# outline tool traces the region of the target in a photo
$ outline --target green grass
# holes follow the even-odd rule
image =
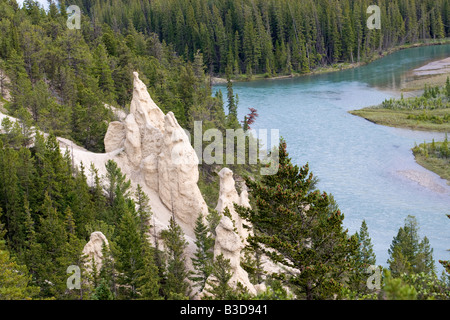
[[[430,156],[427,157],[422,155],[415,155],[415,158],[416,162],[428,170],[429,170],[437,174],[442,178],[447,180],[447,184],[449,184],[450,186],[450,160],[446,159],[438,158]]]
[[[424,94],[419,97],[395,99],[390,99],[386,100],[380,105],[357,110],[349,111],[351,114],[362,117],[377,124],[394,127],[408,128],[408,129],[429,131],[450,132],[450,79],[448,78],[444,87],[425,87]],[[446,139],[442,142],[423,143],[418,146],[417,145],[412,149],[416,162],[428,170],[436,173],[450,185],[450,153],[448,147],[448,139],[446,134]]]
[[[424,110],[409,110],[399,109],[377,108],[370,107],[364,109],[349,111],[351,114],[362,117],[369,121],[382,125],[393,127],[398,127],[426,131],[450,132],[450,122],[437,123],[431,119],[427,120],[414,119],[414,117],[420,118],[424,114]],[[438,117],[443,119],[450,114],[450,108],[445,108],[441,109],[426,110],[426,115],[430,118],[433,116]]]
[[[394,127],[406,128],[416,130],[431,131],[450,132],[450,79],[448,76],[446,83],[443,87],[436,86],[434,87],[425,86],[423,94],[417,97],[406,98],[394,99],[387,99],[379,105],[365,108],[358,110],[349,111],[351,114],[362,117],[377,124]]]
[[[417,146],[417,144],[412,150],[414,155],[417,163],[427,169],[436,173],[442,178],[447,180],[447,184],[450,184],[450,152],[448,148],[448,139],[447,136],[444,142],[437,142],[427,143],[423,143]]]

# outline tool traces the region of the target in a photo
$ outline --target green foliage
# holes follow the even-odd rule
[[[12,256],[11,258],[10,252],[5,248],[4,241],[0,239],[0,300],[29,300],[37,296],[39,292],[39,288],[32,285],[31,282],[31,276],[28,272],[26,266],[18,264]]]
[[[387,262],[389,266],[390,271],[394,277],[396,277],[404,273],[408,274],[415,273],[422,273],[433,275],[435,274],[435,269],[434,260],[432,256],[433,251],[430,246],[427,238],[425,237],[420,241],[418,231],[419,229],[417,221],[414,216],[409,215],[405,220],[405,225],[399,229],[398,233],[394,238],[388,252],[390,256]]]
[[[251,79],[254,74],[279,74],[306,73],[315,68],[342,62],[361,62],[371,60],[373,56],[391,48],[406,43],[415,43],[419,40],[441,39],[449,34],[447,23],[447,7],[438,2],[426,0],[419,3],[406,0],[393,1],[381,0],[376,3],[382,10],[382,30],[370,30],[365,27],[368,16],[366,10],[371,3],[366,1],[343,0],[299,0],[234,0],[218,2],[211,2],[204,0],[187,1],[173,0],[159,0],[150,2],[115,0],[107,2],[98,0],[89,2],[78,0],[73,2],[83,8],[91,17],[95,17],[100,24],[115,22],[115,27],[130,37],[129,46],[134,51],[139,38],[135,35],[140,33],[147,34],[154,32],[160,39],[169,44],[187,60],[194,61],[195,54],[199,51],[203,54],[205,63],[211,73],[235,75],[244,74],[247,79]],[[104,32],[102,39],[110,55],[117,55],[117,45],[113,32]]]
[[[119,294],[128,297],[134,298],[138,295],[136,291],[137,285],[137,278],[138,270],[143,269],[142,251],[141,246],[142,242],[141,235],[139,231],[139,223],[136,214],[130,210],[126,210],[123,215],[118,226],[113,249],[113,256],[116,262],[116,267],[119,274],[118,281],[122,286],[128,285],[129,288],[122,287]]]
[[[417,295],[418,300],[450,300],[450,287],[448,282],[438,279],[436,275],[427,274],[423,272],[419,272],[421,273],[405,274],[400,277],[403,282],[406,283],[415,288]]]
[[[204,287],[208,278],[212,272],[213,266],[213,255],[214,240],[210,235],[208,226],[204,222],[204,217],[201,213],[197,218],[195,226],[194,231],[196,238],[195,242],[197,249],[193,256],[196,258],[192,258],[192,263],[194,267],[195,271],[194,275],[190,277],[190,280],[194,281],[199,288],[199,290],[203,290]]]
[[[446,260],[439,260],[439,263],[444,267],[446,272],[447,272],[448,275],[450,275],[450,261]],[[450,220],[450,215],[448,215],[447,216]],[[1,227],[0,229],[1,231]]]
[[[225,258],[223,254],[219,254],[214,260],[211,277],[208,280],[205,288],[206,294],[204,297],[205,299],[228,300],[232,300],[241,299],[247,296],[248,294],[244,288],[241,283],[237,283],[235,288],[232,287],[229,282],[231,280],[232,274],[230,271],[231,267],[230,260]]]
[[[383,287],[384,299],[391,300],[417,300],[417,291],[413,286],[406,283],[400,278],[396,278],[392,277],[390,271],[385,270],[384,277],[384,285]]]
[[[168,299],[176,299],[187,298],[188,294],[188,285],[187,280],[189,273],[186,268],[184,252],[188,244],[184,237],[182,229],[175,221],[174,217],[171,217],[168,229],[161,231],[161,237],[163,240],[166,248],[165,252],[167,256],[167,271],[163,288],[164,296]]]
[[[343,287],[345,273],[350,272],[350,257],[355,254],[357,247],[357,237],[349,237],[342,227],[343,216],[339,210],[330,212],[330,201],[328,195],[317,190],[310,190],[310,186],[314,176],[310,173],[307,164],[302,169],[292,164],[286,149],[286,143],[282,140],[279,147],[279,169],[275,175],[264,176],[259,183],[247,178],[246,182],[251,194],[255,197],[256,207],[251,209],[236,206],[240,215],[252,223],[254,228],[254,235],[250,236],[248,240],[251,246],[258,248],[275,262],[301,271],[287,278],[287,283],[292,286],[297,298],[316,299],[330,298]]]
[[[447,85],[441,88],[439,86],[433,87],[428,87],[425,85],[423,96],[397,99],[392,98],[386,100],[378,107],[393,110],[423,110],[423,115],[410,115],[409,119],[439,123],[446,123],[449,119],[445,117],[437,117],[433,115],[430,115],[426,112],[439,109],[446,109],[450,107],[450,102],[447,90],[450,90],[449,84],[445,84]]]
[[[361,224],[360,231],[356,233],[356,237],[359,245],[355,255],[352,259],[353,265],[353,272],[351,272],[349,276],[348,287],[349,292],[345,293],[349,296],[351,290],[353,293],[353,298],[363,298],[367,295],[373,293],[372,290],[367,289],[367,279],[370,275],[367,271],[368,267],[376,264],[376,259],[375,255],[373,251],[373,246],[369,234],[367,225],[364,219]]]
[[[202,120],[221,128],[225,125],[221,101],[211,95],[211,88],[205,76],[203,54],[197,50],[189,54],[194,62],[187,62],[176,54],[172,46],[158,40],[158,35],[143,29],[148,20],[136,28],[132,28],[137,19],[126,19],[126,29],[117,28],[118,17],[104,20],[98,16],[83,14],[81,31],[68,29],[66,12],[53,4],[48,12],[38,9],[38,3],[31,2],[22,9],[13,9],[15,2],[3,2],[0,14],[0,33],[1,89],[3,94],[5,75],[11,80],[9,86],[12,98],[8,108],[12,115],[19,117],[28,111],[32,125],[46,132],[65,137],[94,152],[104,152],[103,140],[109,122],[115,118],[107,104],[126,111],[133,89],[132,72],[137,70],[148,87],[152,97],[164,112],[173,111],[182,127],[192,128],[193,120]],[[85,13],[101,12],[108,5],[95,3],[90,10],[81,10]],[[84,8],[88,3],[74,3]]]
[[[155,248],[151,248],[147,238],[142,238],[143,257],[143,261],[142,268],[137,272],[138,276],[136,283],[137,283],[137,290],[139,295],[139,299],[150,300],[157,300],[161,299],[159,293],[160,289],[160,285],[158,272],[158,268],[155,262],[154,255]]]
[[[293,295],[286,290],[282,285],[282,283],[280,280],[272,279],[268,278],[266,282],[268,285],[265,291],[261,293],[260,293],[253,299],[258,300],[292,300],[294,299]]]
[[[104,279],[103,278],[100,282],[100,284],[96,287],[94,292],[91,297],[91,300],[114,300],[114,297],[111,291],[108,286],[107,281]]]
[[[238,96],[233,93],[231,78],[239,76],[250,79],[256,74],[307,73],[318,67],[339,62],[370,60],[373,54],[406,41],[442,37],[448,35],[446,6],[433,7],[432,0],[426,0],[426,8],[434,9],[421,30],[417,27],[424,10],[406,0],[390,4],[382,31],[369,31],[364,28],[366,3],[347,0],[290,1],[234,0],[219,2],[195,1],[90,1],[74,0],[83,10],[82,29],[73,31],[66,27],[67,14],[52,2],[48,12],[39,9],[35,1],[26,1],[22,9],[15,2],[0,0],[0,89],[3,97],[6,86],[10,91],[13,100],[3,106],[20,121],[14,123],[7,118],[1,123],[5,133],[0,136],[0,217],[0,246],[0,299],[162,299],[187,299],[190,293],[184,252],[187,244],[181,229],[172,217],[169,228],[161,233],[166,252],[149,244],[151,210],[147,197],[141,187],[132,195],[130,182],[113,161],[107,163],[104,185],[96,167],[73,169],[69,153],[62,155],[56,136],[63,136],[92,151],[104,152],[103,139],[109,122],[115,117],[110,106],[126,112],[133,91],[132,72],[137,70],[154,100],[164,112],[173,111],[182,127],[192,129],[194,120],[203,120],[203,129],[216,128],[222,130],[240,127],[237,117]],[[213,237],[221,215],[213,210],[198,221],[195,230],[198,249],[193,262],[197,272],[192,279],[203,287],[208,278],[212,297],[218,299],[292,299],[285,286],[290,286],[297,298],[318,299],[340,297],[355,270],[373,262],[369,236],[363,225],[356,237],[348,237],[342,226],[343,217],[331,195],[316,190],[317,179],[304,167],[293,166],[282,142],[280,169],[277,175],[246,181],[255,199],[254,210],[239,208],[240,213],[255,225],[255,233],[249,240],[253,247],[243,264],[254,283],[266,280],[267,290],[253,298],[240,284],[231,289],[229,261],[218,255],[212,264]],[[399,231],[391,252],[397,279],[387,276],[383,289],[387,298],[447,299],[449,282],[435,280],[430,250],[426,237],[412,246]],[[82,249],[92,231],[102,231],[111,242],[103,251],[103,267],[80,292],[66,290],[67,266],[84,265]],[[447,117],[427,114],[431,110],[448,108],[450,81],[444,89],[426,88],[423,97],[399,102],[385,102],[388,107],[425,110],[409,120],[447,123]],[[260,274],[258,258],[263,252],[280,264],[302,271],[294,276]],[[218,181],[213,166],[201,165],[203,191],[207,192],[208,205],[217,200]],[[227,74],[227,116],[224,111],[221,91],[212,97],[210,75],[216,73]],[[447,140],[421,148],[429,155],[448,156]],[[231,166],[235,174],[255,173],[251,166]],[[32,146],[33,127],[48,132],[48,139],[37,132]],[[87,184],[89,174],[94,184]],[[6,74],[11,81],[5,86]],[[362,278],[355,282],[361,287]],[[441,262],[448,268],[448,261]]]

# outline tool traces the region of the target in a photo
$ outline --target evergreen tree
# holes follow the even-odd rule
[[[64,222],[61,220],[50,196],[46,192],[39,219],[39,227],[36,233],[37,241],[40,245],[40,249],[41,259],[38,263],[38,271],[39,282],[37,282],[41,288],[42,296],[60,298],[64,295],[66,288],[66,271],[67,267],[73,264],[69,257],[65,254],[67,237],[67,233],[65,229]]]
[[[197,218],[195,226],[194,231],[196,238],[195,245],[196,243],[197,249],[194,254],[195,258],[192,258],[192,263],[194,267],[195,271],[194,275],[189,278],[196,283],[196,286],[198,286],[200,291],[205,287],[206,281],[210,275],[212,271],[213,253],[214,240],[209,234],[208,226],[204,222],[204,217],[201,213]]]
[[[239,214],[251,222],[254,228],[254,235],[250,236],[248,240],[250,244],[258,248],[275,262],[297,269],[301,272],[288,278],[288,282],[293,288],[298,298],[314,299],[327,298],[340,291],[344,280],[343,276],[350,271],[350,258],[357,250],[357,237],[349,237],[342,227],[343,216],[339,210],[330,213],[329,206],[330,201],[327,193],[321,193],[317,190],[309,191],[313,176],[306,164],[302,169],[292,164],[287,152],[285,143],[282,139],[279,146],[279,166],[277,174],[264,176],[260,182],[255,182],[248,178],[245,179],[251,194],[255,197],[256,207],[252,209],[237,207]]]
[[[0,240],[0,300],[30,300],[38,295],[39,291],[39,288],[31,285],[31,277],[28,272],[26,266],[22,265],[19,265],[6,248],[4,240]]]
[[[405,220],[404,226],[400,228],[397,234],[393,239],[388,252],[390,256],[387,262],[392,275],[395,277],[403,273],[418,273],[423,272],[426,274],[435,274],[434,265],[434,261],[432,255],[432,250],[426,237],[421,242],[418,232],[419,228],[416,218],[413,216],[409,215]]]
[[[137,216],[139,219],[139,228],[141,235],[141,237],[146,238],[150,228],[150,220],[152,215],[151,208],[149,204],[149,197],[145,193],[140,185],[138,184],[135,194],[136,199],[137,211]]]
[[[92,300],[114,300],[114,297],[110,289],[106,280],[104,279],[103,278],[100,282],[100,284],[96,287],[94,292],[91,297]]]
[[[232,82],[231,81],[230,76],[231,75],[227,74],[227,88],[228,106],[227,104],[228,111],[227,120],[229,129],[230,128],[235,128],[239,126],[238,120],[237,117],[237,99],[233,92]]]
[[[216,300],[229,300],[236,294],[229,284],[229,280],[231,279],[232,275],[230,271],[231,268],[229,259],[224,258],[223,254],[221,254],[215,258],[213,266],[212,273],[213,278],[208,281],[205,289],[207,293],[211,294]]]
[[[108,246],[104,243],[102,246],[102,251],[103,263],[100,272],[99,278],[101,279],[100,282],[104,280],[113,296],[114,299],[118,298],[118,274],[115,261],[113,257],[112,251],[114,251],[114,243],[112,243]]]
[[[450,276],[450,260],[439,260],[439,262],[444,268],[448,275],[449,274]],[[447,216],[450,220],[450,215],[448,215]],[[1,231],[1,226],[0,229]]]
[[[119,295],[128,298],[137,298],[137,286],[138,270],[142,270],[143,259],[142,240],[139,227],[138,217],[130,210],[126,210],[118,226],[114,249],[113,250],[113,256],[116,262],[116,265],[119,276],[118,281],[122,286]],[[128,286],[130,290],[126,290]]]
[[[163,240],[166,248],[167,260],[167,266],[166,281],[164,284],[163,290],[164,294],[167,299],[185,299],[188,295],[188,286],[187,280],[189,273],[186,268],[184,252],[187,246],[187,242],[184,238],[183,232],[180,226],[175,221],[174,217],[171,217],[168,229],[161,231],[161,237]]]
[[[366,267],[370,265],[375,265],[376,263],[376,259],[375,254],[373,250],[373,246],[368,232],[368,228],[365,220],[363,220],[360,228],[360,232],[358,233],[357,234],[358,241],[360,244],[360,248],[359,248],[361,263]]]
[[[104,221],[108,223],[113,225],[117,225],[126,210],[128,205],[127,200],[129,196],[129,190],[131,186],[131,182],[127,178],[122,172],[117,163],[112,160],[108,160],[105,166],[107,171],[106,178],[106,183],[104,187],[105,192],[106,190],[109,207],[105,214]]]
[[[359,246],[355,256],[353,257],[354,261],[354,267],[353,265],[354,272],[351,274],[349,284],[350,284],[350,288],[358,294],[369,293],[369,291],[366,284],[368,275],[367,271],[369,266],[376,264],[376,259],[375,255],[373,251],[373,246],[369,234],[367,225],[364,219],[361,224],[360,231],[355,234],[357,238]]]
[[[137,289],[140,299],[151,300],[158,300],[162,297],[159,295],[160,289],[159,277],[158,272],[158,268],[154,260],[154,252],[155,248],[151,248],[151,247],[147,238],[144,237],[142,247],[143,263],[141,269],[137,271],[138,278],[137,279]]]
[[[94,75],[97,79],[98,85],[105,97],[103,102],[111,102],[115,101],[115,93],[114,82],[112,78],[112,73],[110,67],[108,63],[109,62],[105,45],[99,44],[94,53]]]

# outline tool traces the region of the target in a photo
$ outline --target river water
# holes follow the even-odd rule
[[[362,220],[366,220],[377,260],[377,264],[386,266],[389,246],[408,214],[415,216],[419,224],[420,237],[427,236],[430,241],[439,274],[443,270],[437,259],[450,259],[450,220],[446,216],[450,211],[450,187],[436,175],[416,164],[411,149],[414,145],[433,139],[442,140],[443,134],[392,128],[374,124],[361,118],[351,115],[347,111],[378,104],[387,98],[399,97],[397,90],[408,72],[429,62],[450,56],[450,45],[414,48],[400,51],[362,67],[324,74],[285,79],[233,83],[234,93],[239,95],[238,116],[242,120],[250,107],[256,108],[259,115],[251,129],[278,129],[282,137],[286,139],[288,151],[294,163],[301,166],[308,162],[311,170],[320,180],[317,188],[333,195],[345,217],[344,224],[351,235],[359,230]],[[426,183],[408,177],[405,172],[428,177]],[[226,87],[218,85],[215,90],[221,89],[226,98]]]

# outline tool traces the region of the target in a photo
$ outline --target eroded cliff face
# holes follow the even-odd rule
[[[243,184],[241,194],[238,194],[233,176],[233,172],[228,168],[223,168],[218,174],[220,181],[220,186],[218,202],[215,209],[222,214],[221,220],[215,230],[216,235],[215,239],[214,254],[215,259],[220,255],[229,260],[230,264],[232,277],[229,281],[230,286],[236,288],[238,283],[242,284],[247,289],[249,293],[256,295],[257,291],[256,287],[249,280],[248,274],[241,266],[242,251],[246,244],[246,240],[250,231],[244,227],[244,222],[234,209],[234,204],[250,207],[247,189]],[[214,276],[210,275],[205,290],[199,296],[201,297],[210,295],[208,291],[210,289],[209,282],[215,281]]]
[[[82,254],[86,256],[86,264],[85,264],[87,272],[92,272],[95,263],[95,267],[98,272],[101,270],[103,263],[103,246],[109,247],[109,243],[107,239],[103,233],[98,231],[94,231],[90,236],[90,240],[85,246],[82,252]]]
[[[161,201],[175,216],[177,220],[181,220],[185,225],[193,227],[199,214],[207,215],[208,210],[197,184],[199,176],[197,154],[190,144],[188,136],[178,123],[173,113],[169,112],[165,115],[151,98],[144,83],[139,78],[135,71],[133,98],[130,105],[130,112],[124,121],[117,121],[110,123],[105,139],[105,151],[111,153],[122,149],[126,156],[128,168],[124,171],[132,170],[134,175],[140,175],[147,187],[157,193]]]

